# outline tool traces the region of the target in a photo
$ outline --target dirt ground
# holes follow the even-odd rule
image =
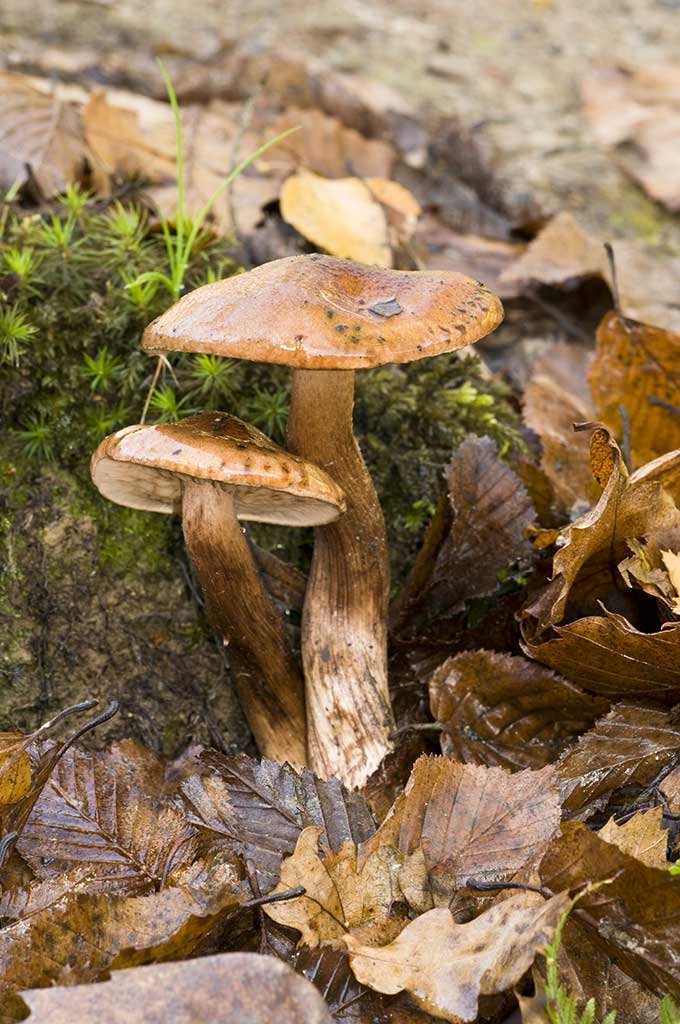
[[[572,210],[591,229],[680,245],[680,233],[619,170],[592,137],[580,110],[579,81],[600,64],[644,65],[675,59],[680,45],[680,3],[676,0],[421,0],[415,5],[407,0],[308,4],[208,0],[199,6],[187,0],[139,3],[86,0],[75,2],[4,0],[0,17],[0,36],[6,66],[67,76],[85,70],[92,81],[129,78],[139,86],[153,87],[159,80],[152,56],[161,54],[172,69],[215,59],[236,45],[254,51],[293,51],[323,60],[328,66],[386,82],[423,110],[456,117],[484,155],[506,208],[541,219],[561,209]]]

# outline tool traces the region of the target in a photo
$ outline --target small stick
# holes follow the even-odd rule
[[[487,882],[472,879],[467,881],[464,888],[482,892],[486,891],[503,890],[516,890],[534,892],[541,895],[547,899],[553,895],[551,891],[545,887],[522,883],[512,882]]]
[[[294,899],[306,894],[306,888],[302,885],[297,887],[277,893],[272,893],[268,895],[257,897],[242,904],[242,908],[247,909],[258,907],[268,904]]]

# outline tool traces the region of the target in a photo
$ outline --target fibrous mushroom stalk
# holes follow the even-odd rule
[[[263,586],[247,540],[236,514],[233,497],[227,490],[209,481],[187,479],[183,486],[182,511],[183,528],[186,544],[205,596],[207,615],[212,625],[225,641],[232,673],[241,703],[259,749],[264,756],[299,767],[306,763],[306,729],[302,677],[286,637],[284,624]]]
[[[389,586],[388,556],[384,521],[376,492],[353,433],[354,376],[353,371],[295,370],[287,438],[290,449],[325,470],[344,491],[348,509],[336,522],[316,528],[314,553],[306,594],[302,625],[302,648],[306,695],[309,765],[324,778],[337,774],[348,786],[361,786],[388,753],[394,724],[387,683],[387,643],[386,624]]]

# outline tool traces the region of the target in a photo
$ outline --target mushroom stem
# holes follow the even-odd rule
[[[387,613],[389,574],[385,525],[376,492],[353,434],[354,373],[350,371],[298,370],[294,372],[288,432],[289,449],[324,468],[345,493],[347,510],[336,522],[316,528],[314,554],[306,592],[302,623],[302,651],[306,693],[309,764],[322,777],[337,775],[349,786],[361,786],[389,752],[394,723],[387,684]]]
[[[232,494],[212,482],[187,479],[183,485],[182,516],[186,545],[204,591],[208,618],[228,646],[230,666],[240,700],[259,749],[264,756],[299,767],[306,763],[306,733],[303,688],[301,673],[287,641],[283,622],[264,589],[245,535],[236,514]]]

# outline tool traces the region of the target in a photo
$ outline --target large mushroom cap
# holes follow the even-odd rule
[[[459,349],[484,337],[500,323],[503,315],[501,301],[481,284],[454,271],[390,271],[316,253],[277,260],[245,273],[202,287],[188,294],[146,328],[142,344],[147,352],[201,352],[309,369],[358,369],[410,361]]]
[[[91,460],[91,477],[101,493],[112,501],[131,508],[168,513],[181,512],[183,480],[210,481],[232,492],[237,516],[242,519],[285,525],[313,526],[334,521],[344,509],[344,498],[341,490],[328,475],[315,465],[284,451],[258,430],[235,417],[224,413],[207,413],[187,418],[175,424],[134,425],[114,433],[101,442]]]

